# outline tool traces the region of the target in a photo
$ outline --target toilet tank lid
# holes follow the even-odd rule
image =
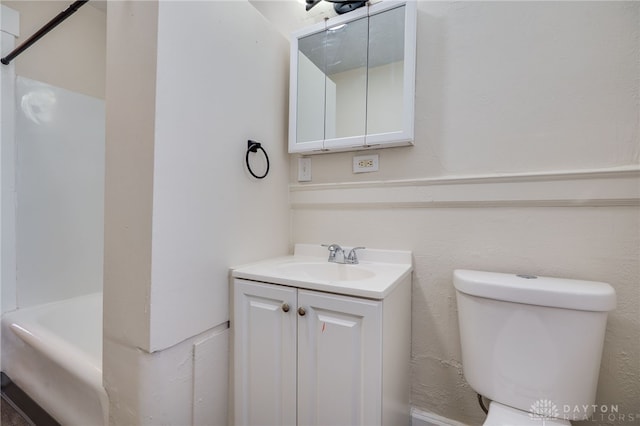
[[[454,270],[454,285],[457,291],[474,296],[511,302],[542,306],[589,311],[609,311],[616,308],[616,294],[612,286],[606,283],[599,282],[525,275],[520,275],[468,270]]]

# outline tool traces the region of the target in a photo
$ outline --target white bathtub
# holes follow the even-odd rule
[[[24,391],[61,424],[83,426],[107,424],[108,400],[106,392],[102,385],[102,293],[97,293],[43,305],[21,309],[2,315],[2,370]]]

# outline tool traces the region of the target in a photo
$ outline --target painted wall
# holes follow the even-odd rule
[[[424,141],[409,149],[394,149],[383,152],[382,157],[386,164],[375,177],[364,174],[352,176],[351,169],[337,164],[350,164],[350,153],[318,157],[314,164],[314,183],[379,179],[396,179],[491,173],[510,173],[624,166],[639,162],[637,111],[637,3],[621,2],[611,5],[601,2],[544,3],[540,4],[515,2],[481,3],[420,2],[418,10],[418,45],[416,93],[416,139]]]
[[[313,183],[296,184],[296,155],[291,158],[291,197],[293,242],[327,242],[414,251],[412,358],[412,406],[469,424],[481,424],[484,416],[463,377],[452,270],[462,268],[547,275],[610,282],[617,290],[619,305],[609,318],[597,396],[598,404],[617,405],[620,414],[636,414],[640,403],[640,274],[639,145],[640,4],[633,2],[419,2],[415,147],[374,151],[380,154],[380,172],[355,175],[350,171],[353,152],[313,156]],[[627,424],[628,420],[596,418],[600,424]],[[286,6],[274,4],[266,15]]]
[[[160,2],[157,71],[152,253],[151,326],[151,350],[165,348],[197,333],[228,320],[227,276],[229,266],[287,252],[289,225],[287,203],[288,158],[286,154],[286,123],[288,72],[288,47],[286,42],[248,2],[220,2],[204,3]],[[270,173],[263,181],[250,176],[244,164],[248,138],[262,142],[270,157]],[[262,164],[260,157],[251,155],[251,161],[258,172]],[[175,33],[175,28],[182,28],[179,35]]]
[[[87,4],[31,47],[15,59],[16,74],[69,90],[98,98],[104,98],[106,33],[106,15],[104,11],[95,8]],[[24,41],[51,19],[68,7],[72,2],[64,0],[33,1],[29,0],[2,0],[2,4],[20,12],[20,36],[16,40],[16,46]]]
[[[151,281],[151,242],[153,203],[153,181],[157,38],[157,2],[114,2],[107,12],[107,78],[106,109],[104,266],[103,303],[104,337],[103,364],[105,385],[111,369],[108,344],[112,340],[125,347],[149,349],[149,296]]]
[[[286,253],[289,245],[288,160],[286,150],[288,65],[288,42],[247,2],[112,2],[108,6],[106,206],[105,211],[105,318],[104,383],[110,396],[112,424],[190,424],[198,418],[201,424],[220,424],[226,420],[228,288],[229,266]],[[270,157],[270,174],[263,180],[254,180],[244,166],[248,138],[262,142]],[[212,351],[195,349],[202,339],[212,339]],[[215,412],[201,413],[216,403],[224,406]],[[251,158],[259,168],[261,159]]]

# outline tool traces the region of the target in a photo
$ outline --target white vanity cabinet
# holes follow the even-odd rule
[[[410,273],[384,299],[378,300],[242,279],[233,279],[232,331],[233,335],[233,424],[238,425],[409,425],[410,277]]]

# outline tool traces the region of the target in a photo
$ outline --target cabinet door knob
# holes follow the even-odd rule
[[[282,308],[282,309],[285,313],[290,311],[290,307],[287,303],[283,303]]]
[[[305,309],[301,307],[298,309],[298,313],[300,316],[304,316],[306,313]]]

